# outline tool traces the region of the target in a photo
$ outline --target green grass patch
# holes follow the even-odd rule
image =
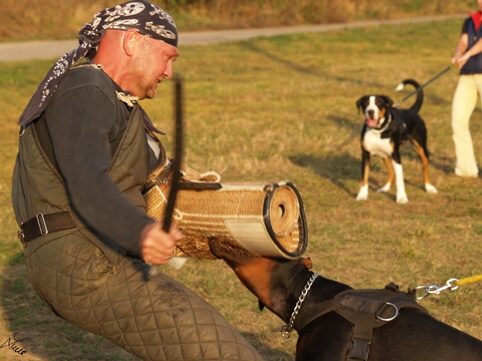
[[[453,69],[425,89],[425,101],[420,113],[427,123],[431,159],[430,174],[440,194],[428,195],[423,190],[420,162],[408,144],[402,153],[409,204],[395,204],[395,189],[384,195],[374,191],[385,182],[386,173],[381,159],[374,158],[370,181],[370,193],[368,202],[356,202],[360,175],[360,154],[359,135],[363,121],[354,104],[360,96],[371,92],[384,93],[399,102],[410,90],[397,93],[393,90],[401,80],[409,77],[424,83],[449,65],[461,25],[460,19],[424,24],[412,24],[260,38],[240,42],[180,47],[181,56],[174,66],[185,78],[186,155],[191,166],[202,171],[212,169],[221,173],[224,181],[257,181],[290,180],[298,187],[304,200],[309,230],[308,256],[312,258],[315,270],[327,277],[361,288],[380,288],[394,280],[402,289],[435,283],[441,285],[449,278],[464,278],[481,273],[482,196],[480,179],[461,179],[453,176],[454,154],[450,124],[451,101],[457,80],[457,71]],[[52,60],[0,64],[0,94],[4,106],[0,118],[0,129],[3,135],[0,159],[0,219],[1,315],[0,337],[7,338],[16,332],[29,336],[29,355],[34,360],[131,360],[130,356],[98,337],[85,333],[54,316],[41,301],[28,282],[10,199],[12,170],[17,149],[17,120]],[[219,261],[190,260],[179,272],[164,266],[165,272],[182,281],[211,303],[252,342],[267,360],[294,360],[296,336],[284,341],[278,331],[283,322],[267,311],[259,312],[255,298],[239,282],[232,271]],[[459,290],[428,298],[422,302],[434,316],[477,337],[482,338],[481,283],[464,286]],[[173,128],[172,83],[168,80],[162,84],[158,98],[142,103],[158,127],[169,134],[162,139],[168,151],[172,150]],[[476,157],[482,166],[482,139],[480,135],[480,110],[472,119]],[[421,2],[411,1],[414,12]],[[2,348],[0,358],[11,356]],[[409,107],[413,98],[402,104]]]

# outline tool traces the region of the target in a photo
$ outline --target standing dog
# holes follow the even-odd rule
[[[368,199],[368,184],[371,155],[377,155],[383,158],[388,171],[388,182],[377,192],[388,192],[395,180],[397,189],[396,202],[402,204],[407,203],[408,199],[405,191],[403,171],[400,154],[400,148],[407,140],[411,142],[421,160],[423,168],[423,177],[427,193],[437,193],[436,189],[431,183],[428,172],[429,158],[429,153],[427,149],[427,133],[424,121],[418,114],[423,102],[423,90],[419,90],[415,103],[408,109],[398,109],[393,106],[393,101],[386,95],[366,95],[360,98],[356,103],[357,108],[364,114],[365,120],[361,135],[362,161],[362,169],[361,186],[356,199],[359,201]],[[417,88],[421,86],[415,81],[407,78],[397,87],[397,91],[403,89],[404,85],[409,84]]]
[[[260,307],[266,306],[289,325],[295,313],[294,328],[299,336],[296,348],[296,361],[439,361],[482,361],[482,341],[475,338],[433,318],[420,306],[414,301],[416,307],[400,308],[395,317],[391,316],[396,306],[387,306],[389,314],[384,325],[373,329],[370,342],[362,342],[354,337],[360,334],[364,338],[364,328],[357,323],[356,327],[337,313],[335,307],[329,312],[317,317],[319,308],[324,308],[338,295],[354,291],[350,286],[319,276],[313,281],[313,274],[310,270],[312,262],[308,259],[288,260],[284,259],[256,258],[241,252],[237,249],[215,241],[210,241],[210,249],[216,256],[223,259],[233,270],[242,283],[258,298]],[[363,299],[360,308],[366,308],[367,301]],[[356,349],[355,343],[364,347]],[[348,297],[341,297],[343,303]],[[300,308],[301,295],[304,298]],[[308,291],[306,285],[311,281]]]

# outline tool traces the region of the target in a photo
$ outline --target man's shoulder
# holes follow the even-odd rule
[[[100,88],[105,91],[115,91],[115,85],[111,78],[101,70],[101,67],[94,64],[83,64],[71,68],[66,74],[59,87],[65,90],[72,90],[81,87],[95,87]]]
[[[70,69],[65,76],[66,80],[82,84],[103,85],[114,86],[111,78],[107,74],[102,71],[102,67],[100,65],[90,64],[83,64],[75,66]]]
[[[89,94],[92,96],[95,94],[103,94],[108,98],[115,99],[116,89],[115,84],[111,78],[97,66],[86,65],[74,66],[67,72],[55,91],[54,98],[62,97],[68,94],[72,96],[77,96],[80,94]]]

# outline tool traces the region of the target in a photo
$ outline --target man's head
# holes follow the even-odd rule
[[[103,69],[123,90],[128,91],[130,95],[138,97],[139,99],[152,98],[156,96],[158,84],[165,78],[171,78],[173,73],[173,63],[179,55],[178,49],[174,46],[161,40],[158,40],[149,36],[140,34],[136,29],[127,29],[126,31],[120,30],[107,30],[99,45],[97,53],[93,60],[95,63],[103,65]]]
[[[172,77],[172,64],[179,55],[177,48],[178,34],[174,21],[170,15],[158,7],[144,0],[130,1],[102,11],[96,14],[92,22],[85,24],[79,33],[79,39],[83,37],[92,38],[102,36],[93,62],[103,64],[105,72],[111,76],[121,87],[132,95],[141,98],[155,98],[158,84],[164,79]]]
[[[52,67],[42,81],[20,118],[19,124],[25,126],[38,117],[46,108],[59,83],[65,75],[71,66],[83,58],[94,59],[104,65],[104,69],[123,89],[140,98],[153,98],[156,94],[157,85],[163,78],[172,76],[172,63],[179,54],[177,50],[178,34],[173,18],[163,10],[145,0],[132,0],[96,13],[92,21],[84,25],[79,32],[79,47],[70,52],[64,54]],[[144,49],[137,45],[144,44]]]

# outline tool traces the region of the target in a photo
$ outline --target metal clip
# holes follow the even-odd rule
[[[434,294],[438,295],[443,291],[448,289],[451,291],[458,289],[458,279],[454,278],[448,280],[444,286],[438,286],[434,284],[426,286],[421,286],[415,287],[415,290],[423,289],[426,293],[423,295],[419,297],[417,297],[417,301],[425,298],[432,294]]]
[[[48,234],[49,233],[45,220],[43,213],[40,212],[36,214],[36,217],[40,232],[41,235],[44,236]]]
[[[18,230],[17,234],[18,238],[22,244],[24,248],[26,247],[25,236],[22,229],[21,229],[19,230]]]

